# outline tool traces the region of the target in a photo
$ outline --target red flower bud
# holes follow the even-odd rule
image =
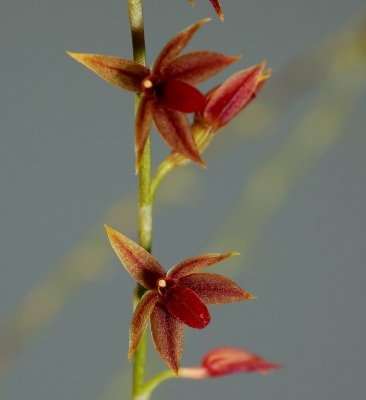
[[[238,72],[229,77],[225,82],[210,92],[206,96],[206,105],[202,114],[197,116],[200,119],[202,119],[204,124],[209,126],[213,131],[217,131],[227,124],[245,107],[255,98],[270,75],[270,70],[264,71],[265,63],[259,64]]]
[[[214,349],[207,353],[203,359],[202,364],[210,376],[215,377],[241,372],[247,373],[251,372],[266,373],[281,367],[277,364],[271,363],[262,358],[257,355],[240,348],[223,347]]]
[[[230,347],[220,347],[212,350],[205,355],[203,359],[200,367],[190,368],[185,368],[180,371],[180,376],[184,378],[197,379],[201,379],[211,377],[218,377],[235,373],[248,373],[255,372],[265,374],[273,370],[280,368],[280,365],[272,363],[258,356],[243,349]]]

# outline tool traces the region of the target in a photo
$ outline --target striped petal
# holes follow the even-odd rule
[[[239,253],[232,252],[230,253],[219,254],[217,253],[209,253],[205,254],[195,257],[184,260],[173,267],[168,271],[167,276],[168,278],[177,279],[181,278],[181,277],[195,273],[210,266],[233,256],[239,255]]]
[[[105,226],[111,244],[118,257],[126,269],[132,277],[134,279],[144,287],[148,289],[152,289],[156,287],[157,280],[165,276],[165,271],[154,257],[142,247],[122,234],[107,226]]]
[[[152,338],[156,349],[163,359],[174,372],[178,375],[183,349],[183,336],[184,334],[183,325],[180,321],[167,311],[163,304],[157,303],[151,315],[150,322]]]
[[[141,92],[141,83],[150,73],[149,69],[141,65],[130,60],[109,56],[93,54],[86,54],[67,52],[67,54],[85,66],[107,82],[117,87],[131,91],[137,92]]]
[[[147,291],[143,296],[137,305],[133,315],[130,327],[129,345],[128,358],[130,359],[135,351],[138,345],[145,330],[148,321],[159,298],[158,293],[151,291]]]
[[[163,70],[186,46],[190,40],[200,27],[209,21],[211,19],[203,19],[195,24],[190,26],[181,32],[168,42],[166,46],[162,50],[156,60],[152,68],[152,74],[160,74]]]
[[[241,58],[241,56],[231,57],[211,51],[194,51],[196,52],[191,52],[174,59],[164,70],[164,76],[173,79],[180,79],[192,85],[196,85],[210,78]]]
[[[244,290],[234,282],[227,278],[221,275],[208,273],[197,273],[185,276],[179,279],[179,283],[194,291],[205,304],[226,304],[256,298]]]
[[[157,129],[163,138],[172,150],[197,163],[204,166],[204,163],[201,158],[186,116],[182,113],[174,110],[171,110],[161,105],[157,101],[153,105],[153,118]]]

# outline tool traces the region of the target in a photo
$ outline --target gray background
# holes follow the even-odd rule
[[[133,96],[103,83],[66,56],[65,50],[101,53],[131,57],[126,5],[120,0],[63,0],[0,0],[1,90],[0,202],[1,234],[0,320],[4,326],[1,340],[2,358],[11,353],[12,362],[7,364],[0,386],[1,400],[128,399],[130,389],[127,360],[128,330],[133,283],[109,251],[101,223],[105,221],[136,239],[134,202],[112,217],[104,215],[110,207],[137,187],[133,169]],[[348,106],[348,78],[352,81],[355,72],[342,74],[342,87],[334,91],[335,78],[325,86],[316,68],[301,73],[313,80],[311,90],[300,90],[281,110],[280,116],[261,134],[230,144],[240,125],[221,133],[205,155],[209,168],[206,172],[192,166],[167,179],[157,200],[163,205],[154,220],[154,253],[166,267],[183,258],[208,250],[234,250],[248,253],[240,259],[216,267],[259,297],[257,301],[212,308],[213,323],[205,331],[187,331],[183,365],[196,365],[207,350],[220,344],[244,347],[286,367],[270,376],[242,375],[204,382],[167,382],[153,396],[162,399],[310,399],[362,399],[366,394],[364,372],[366,323],[364,306],[366,201],[365,178],[366,121],[364,89],[351,107],[338,139],[303,165],[281,200],[256,233],[256,203],[237,205],[244,187],[275,153],[282,168],[262,189],[263,196],[257,196],[259,210],[270,201],[300,156],[278,152],[322,92],[322,101],[341,110]],[[226,18],[225,24],[219,23],[207,1],[198,1],[194,10],[183,0],[145,0],[145,10],[148,57],[150,63],[168,37],[202,17],[212,16],[214,20],[193,39],[191,49],[207,48],[232,54],[245,53],[237,69],[268,59],[275,72],[261,99],[274,104],[294,88],[295,76],[287,86],[286,66],[335,32],[353,30],[352,18],[365,11],[365,0],[268,0],[222,1]],[[98,239],[95,245],[87,246],[77,270],[89,271],[81,284],[73,284],[73,274],[51,275],[65,264],[65,258],[92,230]],[[57,287],[41,295],[41,301],[34,309],[28,294],[51,276]],[[37,328],[36,315],[41,315],[63,296],[67,299]],[[154,159],[161,160],[168,151],[154,133]],[[256,242],[248,250],[241,232],[249,232],[252,224]],[[323,124],[316,119],[309,124],[312,135],[324,132]],[[103,273],[97,273],[100,254],[106,252]],[[156,371],[164,366],[150,351]],[[251,130],[244,115],[239,121],[250,134]],[[327,63],[327,44],[320,51]],[[28,305],[21,318],[15,311]],[[19,317],[25,326],[8,321]],[[58,291],[57,284],[68,289]]]

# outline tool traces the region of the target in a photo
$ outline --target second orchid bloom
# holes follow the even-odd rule
[[[132,319],[130,330],[129,358],[134,353],[145,329],[149,318],[153,342],[157,350],[166,363],[177,373],[179,368],[183,347],[183,324],[199,329],[205,328],[210,323],[210,315],[206,305],[213,304],[224,304],[251,299],[255,297],[244,290],[234,282],[221,275],[201,272],[203,269],[238,254],[234,253],[219,254],[213,253],[205,254],[182,261],[166,272],[155,258],[143,248],[120,233],[106,226],[107,233],[112,246],[125,268],[134,279],[147,290],[135,309]]]
[[[92,54],[67,53],[72,57],[94,72],[109,83],[126,90],[142,94],[136,118],[135,135],[136,165],[138,170],[145,145],[148,138],[150,127],[153,121],[161,136],[172,150],[186,158],[204,165],[189,122],[186,114],[193,113],[197,116],[207,116],[206,123],[212,123],[213,130],[223,126],[228,118],[233,115],[232,109],[236,107],[238,103],[237,99],[244,94],[250,98],[254,96],[258,88],[268,75],[262,73],[265,64],[256,66],[253,78],[244,90],[238,86],[240,76],[234,75],[229,84],[222,85],[207,96],[203,95],[195,86],[217,74],[240,58],[227,56],[213,51],[195,51],[181,55],[182,51],[199,28],[209,20],[200,21],[184,30],[168,42],[158,56],[152,68],[148,68],[133,61],[116,57]],[[215,101],[208,104],[213,96]]]

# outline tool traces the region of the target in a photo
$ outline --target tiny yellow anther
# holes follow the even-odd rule
[[[152,81],[147,79],[147,81],[146,79],[143,83],[143,85],[145,89],[149,89],[153,87],[153,85]]]
[[[161,288],[165,288],[167,285],[166,281],[164,279],[160,279],[158,282],[158,286]]]

